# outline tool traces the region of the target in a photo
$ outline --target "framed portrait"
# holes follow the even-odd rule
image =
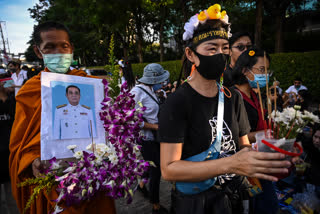
[[[58,159],[69,158],[73,157],[73,152],[66,148],[69,145],[77,145],[77,150],[85,150],[86,146],[93,142],[100,143],[105,143],[105,132],[99,114],[101,107],[101,103],[104,98],[104,87],[101,79],[90,78],[77,76],[53,73],[47,72],[43,72],[41,76],[41,101],[42,105],[41,114],[41,160],[48,160],[54,157]]]

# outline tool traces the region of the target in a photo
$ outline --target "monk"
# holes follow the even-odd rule
[[[70,35],[66,27],[60,23],[52,22],[46,22],[39,25],[34,29],[33,38],[35,43],[34,50],[36,54],[39,58],[44,60],[45,69],[36,76],[26,82],[24,86],[19,91],[16,97],[16,115],[11,134],[10,143],[10,155],[9,164],[12,188],[12,192],[20,211],[22,213],[33,191],[33,186],[19,187],[17,185],[26,179],[39,176],[40,170],[42,166],[40,159],[40,132],[41,110],[41,85],[40,78],[42,72],[53,72],[86,77],[88,75],[83,71],[74,69],[69,70],[72,58],[73,46],[70,41]],[[108,213],[112,214],[116,212],[113,199],[112,199],[101,194],[92,200],[82,203],[77,206],[68,207],[61,205],[64,209],[63,213],[78,213]],[[32,204],[27,213],[32,213],[43,214],[53,212],[55,203],[51,200],[57,199],[58,193],[54,190],[48,194],[41,192]]]

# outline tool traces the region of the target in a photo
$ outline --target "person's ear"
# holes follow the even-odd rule
[[[250,71],[246,68],[244,68],[243,67],[242,72],[246,77],[247,75],[249,72]]]
[[[35,53],[39,59],[43,59],[43,57],[38,47],[39,46],[33,45],[33,49]]]
[[[193,51],[188,47],[186,47],[185,52],[185,54],[187,58],[190,62],[195,63],[195,55]]]

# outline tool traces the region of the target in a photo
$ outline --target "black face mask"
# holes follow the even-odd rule
[[[10,71],[8,72],[14,73],[18,70],[16,68],[7,69]]]
[[[193,52],[196,54],[200,61],[200,65],[197,67],[196,68],[200,75],[206,79],[211,80],[218,79],[224,71],[226,64],[229,58],[229,55],[225,54],[217,54],[210,56],[205,56],[200,54],[195,51]]]

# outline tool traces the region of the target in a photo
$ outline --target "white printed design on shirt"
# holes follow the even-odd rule
[[[223,125],[221,143],[221,149],[220,153],[219,158],[227,157],[232,155],[236,153],[236,145],[233,139],[231,130],[229,128],[225,121],[223,121]],[[217,134],[217,118],[216,116],[209,120],[210,127],[211,125],[212,135],[212,142],[214,142],[216,138]],[[224,175],[218,176],[219,183],[221,184],[225,183],[225,180],[230,180],[236,175],[234,174],[226,174]]]

